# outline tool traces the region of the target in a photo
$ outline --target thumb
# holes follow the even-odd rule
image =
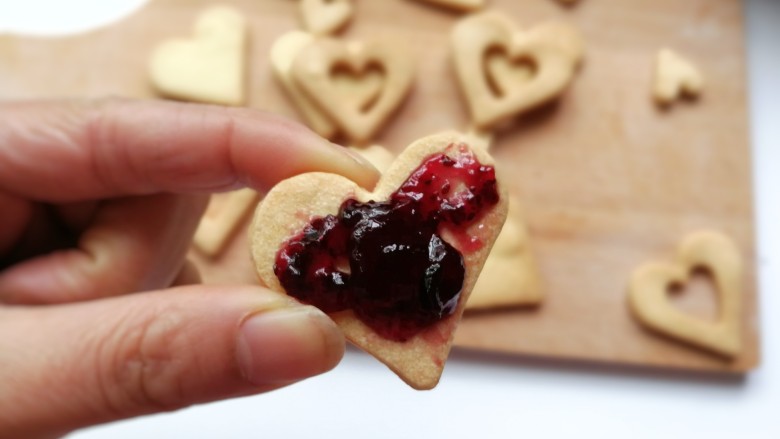
[[[340,331],[326,315],[313,307],[298,305],[285,296],[257,287],[213,287],[197,286],[45,308],[8,307],[0,310],[0,437],[32,437],[63,433],[88,425],[155,412],[173,410],[198,403],[268,391],[329,370],[338,363],[344,352],[344,340]]]

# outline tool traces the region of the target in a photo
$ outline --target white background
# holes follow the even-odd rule
[[[267,395],[214,404],[93,428],[71,436],[76,439],[121,438],[205,438],[260,437],[357,438],[564,437],[639,438],[643,437],[780,438],[780,300],[776,296],[780,286],[780,98],[780,0],[747,0],[752,127],[757,215],[763,360],[760,368],[743,379],[731,380],[674,376],[606,367],[583,366],[456,352],[448,363],[440,387],[430,392],[412,392],[374,359],[351,349],[340,366],[331,373]],[[48,34],[75,32],[116,20],[140,6],[145,0],[0,0],[0,31]]]

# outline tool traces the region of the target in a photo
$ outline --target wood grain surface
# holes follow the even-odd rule
[[[551,0],[490,0],[490,6],[510,14],[523,28],[551,18],[573,22],[583,33],[587,47],[586,62],[571,88],[558,103],[524,116],[497,134],[494,152],[511,192],[522,199],[547,296],[542,307],[468,315],[457,333],[458,346],[502,352],[706,371],[742,372],[757,365],[759,354],[751,161],[746,103],[745,46],[741,0],[588,0],[568,9]],[[82,35],[52,39],[0,35],[0,99],[116,95],[153,99],[154,95],[146,76],[146,60],[153,47],[165,38],[189,35],[195,15],[211,2],[191,0],[155,0],[122,22]],[[648,333],[631,318],[625,300],[630,270],[649,259],[672,258],[679,240],[687,233],[702,228],[719,229],[735,239],[746,261],[743,353],[732,362]],[[460,15],[407,0],[362,0],[344,38],[384,38],[396,41],[413,54],[418,66],[413,93],[376,141],[397,152],[417,138],[446,129],[468,127],[466,107],[459,92],[448,51],[449,30]],[[272,43],[283,32],[300,28],[296,2],[289,0],[225,0],[245,12],[250,22],[249,106],[300,118],[272,76],[267,57]],[[707,83],[703,97],[696,102],[682,102],[663,112],[650,99],[652,64],[656,50],[667,45],[689,56],[703,70]],[[222,257],[211,261],[193,253],[209,282],[255,282],[244,231],[239,231]],[[674,300],[693,314],[715,313],[714,294],[706,288],[694,288]]]

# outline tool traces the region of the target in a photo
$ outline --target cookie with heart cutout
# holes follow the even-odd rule
[[[443,133],[418,140],[408,147],[382,176],[374,191],[367,191],[344,177],[323,173],[307,173],[281,182],[271,190],[257,208],[250,231],[251,252],[259,277],[266,286],[318,307],[330,315],[351,342],[379,359],[414,389],[431,389],[438,383],[468,297],[507,215],[507,194],[496,177],[493,159],[481,148],[470,147],[474,139],[458,133]]]
[[[368,144],[389,119],[397,112],[412,88],[414,76],[414,61],[401,44],[383,40],[363,41],[345,41],[332,38],[321,38],[305,47],[296,57],[292,64],[290,74],[299,88],[318,106],[322,113],[331,119],[351,142],[362,146]]]
[[[315,41],[316,37],[310,33],[294,30],[281,35],[271,46],[269,59],[275,77],[295,106],[305,119],[309,127],[319,135],[328,139],[332,139],[338,134],[338,129],[335,125],[310,99],[293,80],[291,72],[293,62],[304,49]]]
[[[632,273],[629,288],[629,304],[631,312],[641,324],[656,332],[681,341],[732,359],[738,356],[742,349],[742,289],[743,263],[739,248],[730,237],[720,232],[707,230],[693,233],[685,237],[680,243],[676,260],[669,262],[649,262],[640,266]],[[672,286],[685,284],[694,270],[702,267],[711,276],[717,290],[720,311],[717,321],[712,322],[689,315],[674,307],[669,298],[668,291]]]
[[[461,21],[452,29],[451,42],[456,72],[468,105],[473,123],[481,130],[492,130],[505,121],[555,99],[564,92],[574,78],[584,55],[584,44],[578,31],[570,25],[554,22],[544,23],[527,30],[519,30],[508,16],[492,11],[471,15]]]

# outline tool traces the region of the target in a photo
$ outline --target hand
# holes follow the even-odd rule
[[[345,350],[343,336],[329,318],[314,308],[297,304],[283,296],[259,287],[183,286],[165,290],[175,284],[194,283],[198,275],[183,261],[209,193],[247,186],[264,191],[280,180],[309,170],[339,173],[369,188],[377,179],[376,170],[293,122],[257,111],[185,104],[113,101],[0,104],[0,437],[48,437],[93,424],[160,411],[173,410],[197,403],[263,392],[327,371],[337,364]]]

